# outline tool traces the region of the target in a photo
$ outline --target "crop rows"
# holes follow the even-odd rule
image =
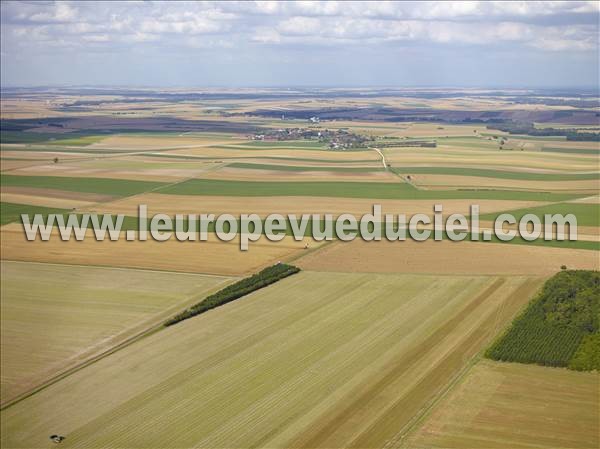
[[[541,293],[513,323],[511,327],[485,354],[490,358],[496,360],[553,366],[570,367],[577,369],[600,369],[592,360],[597,360],[600,352],[599,347],[590,345],[587,337],[598,333],[599,328],[600,294],[600,273],[589,271],[563,271],[547,281]],[[570,364],[576,353],[579,353],[577,366]],[[586,351],[579,350],[582,340],[586,343]]]

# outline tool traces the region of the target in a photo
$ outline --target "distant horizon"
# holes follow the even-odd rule
[[[1,89],[124,89],[221,89],[225,90],[246,89],[316,89],[357,90],[361,89],[368,90],[472,90],[506,91],[510,90],[521,91],[554,91],[558,90],[581,91],[595,91],[600,95],[600,85],[587,85],[575,86],[571,85],[541,86],[522,86],[450,85],[309,85],[242,85],[200,85],[179,85],[109,84],[59,84],[33,85],[3,84]]]
[[[587,88],[600,86],[600,2],[208,2],[98,2],[66,1],[32,2],[2,1],[1,6],[1,46],[0,85],[17,87],[112,86],[254,88],[300,86],[308,88],[331,86],[339,88],[397,86],[416,88],[434,86],[478,87],[485,89],[545,89]]]

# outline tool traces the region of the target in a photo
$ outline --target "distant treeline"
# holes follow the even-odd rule
[[[280,263],[267,268],[249,277],[228,286],[214,294],[210,295],[200,302],[168,320],[164,324],[169,326],[207,311],[214,308],[232,301],[244,296],[252,292],[267,286],[300,271],[300,269],[291,265]]]
[[[407,141],[399,141],[384,143],[377,144],[377,148],[396,147],[413,147],[432,148],[437,148],[437,143],[434,139],[433,141],[417,140],[409,140]]]
[[[503,131],[512,134],[523,134],[531,136],[549,136],[566,137],[566,140],[571,141],[600,141],[600,132],[578,132],[577,130],[569,129],[547,128],[537,128],[531,123],[505,122],[507,123],[496,124],[492,126],[487,126],[488,129],[493,129]]]
[[[541,292],[535,300],[531,302],[523,314],[516,318],[509,330],[487,350],[486,356],[495,360],[563,367],[579,370],[600,370],[600,272],[594,271],[562,271],[546,282]]]

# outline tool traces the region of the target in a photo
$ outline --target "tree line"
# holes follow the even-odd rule
[[[164,323],[165,326],[170,326],[184,320],[200,314],[219,306],[230,302],[296,273],[300,271],[300,268],[287,264],[279,263],[264,269],[260,272],[236,282],[215,293],[208,296],[203,300],[171,318]]]
[[[509,123],[495,124],[492,126],[487,126],[488,129],[504,131],[510,134],[521,134],[531,136],[540,136],[538,137],[549,136],[566,137],[566,141],[600,141],[600,133],[596,132],[579,132],[575,129],[543,128],[536,128],[533,123],[513,122]]]

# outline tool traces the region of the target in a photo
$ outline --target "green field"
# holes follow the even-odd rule
[[[538,287],[541,280],[522,277],[377,275],[302,272],[231,303],[155,333],[79,371],[1,412],[2,448],[53,446],[47,436],[57,432],[66,436],[63,447],[99,448],[114,447],[272,447],[379,447],[397,435],[495,334]]]
[[[548,181],[594,180],[600,180],[600,173],[544,173],[496,170],[488,169],[481,169],[462,167],[435,167],[394,167],[392,171],[399,174],[433,174],[480,177],[506,179]]]
[[[587,226],[600,227],[600,204],[572,203],[561,203],[523,209],[510,210],[505,212],[511,214],[519,221],[525,214],[533,214],[540,218],[543,224],[545,214],[563,214],[561,215],[574,214],[577,218],[577,222],[578,226]],[[499,214],[496,213],[492,214],[485,214],[480,217],[483,220],[494,220]]]
[[[95,135],[91,135],[88,133],[79,133],[75,132],[69,133],[46,133],[3,130],[0,135],[0,140],[4,143],[26,143],[24,144],[41,143],[51,145],[80,146],[86,146],[104,139],[107,136]]]
[[[236,162],[234,163],[228,164],[228,167],[246,169],[277,171],[292,171],[296,172],[313,171],[339,172],[356,173],[383,171],[383,166],[373,167],[358,167],[330,166],[332,167],[324,166],[302,166],[288,165],[268,164],[248,163]]]
[[[35,386],[54,375],[117,343],[152,324],[157,324],[224,283],[229,278],[136,270],[15,262],[3,260],[1,266],[2,273],[1,296],[1,333],[2,361],[1,394],[3,403]]]
[[[0,183],[1,187],[6,187],[10,186],[19,187],[29,187],[47,189],[56,189],[76,192],[95,193],[116,196],[127,196],[137,194],[157,188],[166,184],[159,182],[102,178],[72,177],[44,176],[19,176],[2,174],[0,177]]]
[[[583,195],[501,190],[437,190],[433,191],[419,190],[407,183],[334,182],[266,182],[193,179],[178,184],[160,189],[157,193],[184,195],[210,195],[250,197],[257,196],[307,196],[385,199],[482,199],[524,200],[557,202],[576,198]]]
[[[0,226],[8,223],[21,221],[21,214],[26,214],[30,216],[37,214],[41,214],[45,217],[49,214],[62,214],[70,212],[68,210],[62,209],[31,205],[0,202]]]

